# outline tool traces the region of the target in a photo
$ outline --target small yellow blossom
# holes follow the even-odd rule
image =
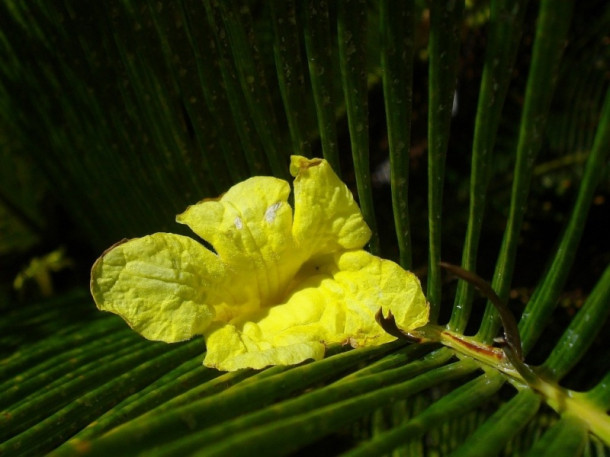
[[[377,345],[395,340],[378,325],[374,316],[381,307],[385,316],[391,311],[399,328],[407,332],[428,322],[429,307],[416,277],[393,262],[376,257],[362,249],[372,235],[350,191],[339,179],[325,160],[292,156],[290,170],[294,178],[294,213],[288,201],[290,186],[286,181],[271,177],[253,177],[234,186],[218,200],[206,200],[191,206],[177,217],[177,222],[185,224],[214,248],[214,253],[192,238],[168,233],[159,233],[118,243],[103,254],[92,267],[91,291],[98,308],[118,314],[135,330],[150,340],[178,342],[200,335],[205,336],[207,351],[204,361],[205,366],[231,371],[243,368],[259,369],[271,365],[287,365],[323,358],[326,345],[338,343],[356,347]]]

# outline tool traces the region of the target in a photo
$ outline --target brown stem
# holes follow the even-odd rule
[[[474,273],[466,270],[458,266],[440,261],[441,266],[446,269],[459,278],[464,280],[475,286],[494,306],[498,312],[504,329],[504,337],[508,346],[509,346],[516,357],[521,361],[523,360],[521,342],[517,324],[514,317],[506,305],[495,292],[490,284]]]

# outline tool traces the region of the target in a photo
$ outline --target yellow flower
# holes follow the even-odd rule
[[[103,254],[92,267],[91,291],[98,308],[118,314],[135,330],[147,339],[174,342],[186,340],[196,335],[205,335],[207,350],[204,365],[222,370],[296,364],[306,360],[323,358],[326,345],[338,343],[355,347],[377,345],[395,340],[376,323],[375,314],[381,308],[385,316],[391,311],[399,328],[407,332],[428,322],[429,307],[416,277],[390,261],[381,259],[363,250],[371,234],[352,195],[325,160],[292,156],[290,170],[294,178],[294,214],[288,201],[290,186],[286,181],[271,177],[253,177],[234,186],[218,200],[201,202],[191,206],[176,218],[213,246],[214,253],[191,238],[175,234],[159,233],[118,243]]]

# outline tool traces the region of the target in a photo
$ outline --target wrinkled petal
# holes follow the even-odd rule
[[[232,371],[243,368],[260,369],[270,365],[290,365],[297,364],[309,359],[318,360],[323,358],[325,350],[324,342],[325,330],[320,324],[322,315],[328,310],[326,297],[317,287],[319,278],[311,278],[299,291],[291,295],[286,303],[264,309],[253,315],[245,316],[240,320],[205,333],[207,350],[204,365],[227,371]]]
[[[304,279],[291,294],[285,303],[276,305],[218,329],[206,332],[206,343],[208,350],[204,365],[230,371],[243,368],[262,368],[269,365],[285,365],[299,363],[309,359],[317,360],[323,357],[325,347],[334,343],[349,344],[354,347],[379,345],[396,339],[384,331],[375,320],[375,315],[381,307],[385,316],[390,310],[395,316],[397,325],[406,331],[427,324],[429,308],[417,278],[393,262],[376,257],[362,250],[358,250],[322,257],[307,263],[298,275]]]
[[[394,262],[377,257],[363,250],[335,254],[334,263],[319,266],[319,271],[332,274],[333,281],[323,282],[322,286],[339,301],[344,303],[345,320],[342,329],[336,329],[335,337],[339,340],[347,338],[353,347],[375,345],[394,340],[389,334],[385,333],[375,320],[375,314],[381,308],[385,317],[391,311],[399,328],[405,331],[409,331],[427,324],[429,317],[429,306],[421,288],[418,278],[412,273],[403,269]]]
[[[235,278],[243,280],[232,285],[242,290],[245,295],[258,298],[260,303],[278,300],[283,295],[290,280],[305,259],[305,252],[296,248],[292,235],[292,210],[287,201],[290,191],[288,183],[280,179],[269,177],[254,177],[235,185],[217,201],[204,201],[191,206],[183,213],[177,216],[177,221],[186,224],[198,235],[211,244],[223,261],[236,273]]]
[[[226,277],[226,269],[216,256],[191,238],[167,233],[158,233],[141,238],[133,239],[114,246],[95,262],[92,268],[91,292],[99,309],[120,315],[131,327],[147,339],[169,342],[183,341],[203,332],[214,317],[214,310],[211,304],[225,302],[227,298],[223,296],[224,287],[220,287]]]
[[[234,371],[245,368],[260,369],[270,366],[281,365],[294,365],[307,360],[319,360],[324,357],[325,345],[316,341],[298,341],[292,344],[281,346],[253,347],[259,343],[248,341],[246,336],[231,325],[227,325],[210,335],[206,342],[207,352],[204,362],[205,366],[223,371]],[[245,337],[246,342],[242,341]]]
[[[298,244],[309,248],[313,255],[329,253],[349,249],[360,249],[367,243],[371,236],[371,231],[365,223],[359,208],[347,186],[338,178],[327,161],[320,159],[310,159],[300,156],[291,156],[290,173],[295,176],[294,185],[295,209],[293,227],[293,234]]]

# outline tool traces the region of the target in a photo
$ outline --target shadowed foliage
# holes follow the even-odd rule
[[[85,2],[74,0],[6,0],[0,4],[0,248],[0,354],[0,455],[198,455],[205,456],[288,455],[547,455],[610,455],[610,368],[607,355],[610,302],[610,181],[607,174],[610,149],[610,6],[606,1],[440,0],[405,2],[350,0],[327,1],[115,0]],[[326,158],[353,191],[374,234],[368,249],[420,275],[431,304],[431,325],[407,338],[373,349],[330,348],[327,359],[295,366],[223,373],[201,366],[205,346],[201,339],[173,345],[145,341],[116,318],[97,311],[88,292],[89,269],[95,258],[116,241],[160,231],[181,232],[174,216],[201,199],[218,196],[237,182],[257,174],[287,178],[290,154]],[[441,259],[484,277],[517,320],[503,329],[498,310],[481,298],[470,281],[454,280],[441,269]]]

